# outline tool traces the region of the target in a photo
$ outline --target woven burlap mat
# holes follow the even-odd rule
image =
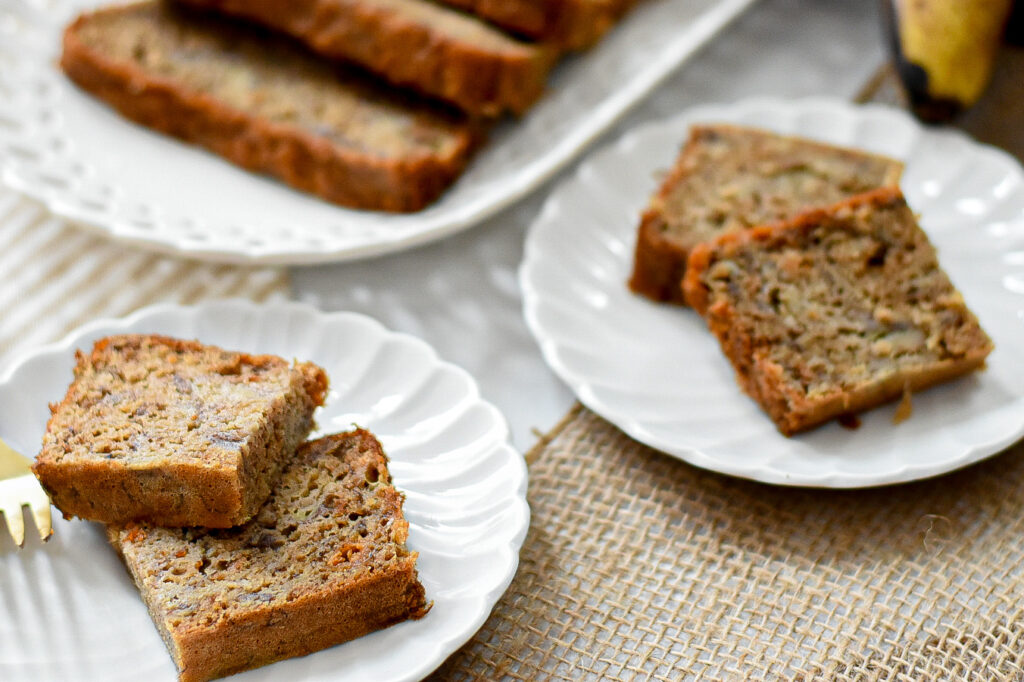
[[[438,679],[579,679],[1008,680],[1024,680],[1024,447],[1019,445],[999,457],[944,477],[900,486],[854,491],[811,490],[768,486],[699,470],[633,441],[590,411],[577,406],[530,454],[529,499],[533,516],[516,577],[480,632],[436,673]]]

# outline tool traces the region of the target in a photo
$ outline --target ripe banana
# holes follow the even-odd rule
[[[897,68],[910,96],[912,106],[921,117],[935,120],[946,118],[972,105],[979,99],[989,80],[1000,40],[1013,0],[884,0],[891,28],[891,38],[897,60]]]

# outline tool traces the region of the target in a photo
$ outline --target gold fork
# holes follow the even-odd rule
[[[19,547],[24,544],[25,531],[22,508],[28,506],[33,516],[41,540],[46,541],[52,534],[50,500],[30,469],[31,462],[26,458],[12,449],[0,438],[0,512],[4,516],[9,532]]]

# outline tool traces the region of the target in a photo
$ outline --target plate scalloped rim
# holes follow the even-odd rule
[[[568,329],[557,329],[549,313],[557,307],[568,315],[572,306],[582,306],[589,315],[584,296],[572,294],[574,285],[591,297],[600,295],[605,320],[623,313],[622,301],[645,314],[644,332],[669,330],[651,323],[651,316],[660,316],[662,324],[673,314],[682,314],[684,310],[643,301],[624,292],[635,241],[635,217],[657,185],[653,177],[671,164],[691,122],[725,121],[779,129],[794,135],[794,121],[808,122],[820,116],[835,126],[835,140],[819,126],[807,136],[843,144],[854,144],[851,136],[880,122],[893,127],[892,136],[907,135],[902,152],[924,153],[923,139],[946,155],[964,154],[1005,170],[1006,199],[1017,199],[1022,209],[994,225],[1021,224],[1014,244],[1024,250],[1024,173],[1015,159],[1000,149],[975,142],[958,130],[926,130],[903,112],[880,104],[855,105],[831,98],[811,97],[797,100],[757,97],[730,104],[698,105],[674,117],[640,126],[591,154],[551,193],[528,233],[519,275],[525,319],[551,369],[569,385],[581,402],[637,440],[690,464],[717,472],[773,484],[839,488],[867,487],[912,481],[945,473],[991,456],[1024,437],[1024,393],[1020,392],[998,412],[1008,413],[998,427],[937,459],[925,462],[897,462],[885,470],[850,472],[820,467],[816,470],[787,469],[759,459],[755,456],[725,460],[706,451],[717,443],[694,444],[678,431],[667,437],[662,423],[635,416],[621,404],[608,403],[607,381],[564,359],[566,353],[591,351],[600,361],[609,359]],[[606,209],[608,201],[626,201],[633,212],[628,225],[599,224],[602,237],[615,247],[600,247],[596,238],[587,239],[586,232],[569,228],[571,237],[607,258],[593,268],[606,268],[605,260],[616,259],[618,281],[585,274],[577,263],[558,263],[570,273],[560,281],[544,248],[560,226],[585,224],[577,201],[589,187],[594,198],[600,195]],[[941,195],[936,196],[912,156],[908,162],[903,184],[912,206],[923,214],[922,222],[943,253],[946,240],[959,247],[948,221],[927,211],[939,202],[954,203]],[[820,432],[847,433],[834,424],[789,440],[778,434],[762,414],[763,427],[745,441],[751,447],[761,438],[797,448],[806,439],[823,440]],[[631,174],[652,176],[642,195],[637,193],[642,182],[635,181],[610,200],[612,168],[628,167]],[[741,414],[750,419],[760,410],[736,386],[730,370],[715,376],[717,390],[727,373],[733,400],[747,403]],[[1007,357],[1007,346],[1023,348],[1005,333],[996,339],[996,350],[991,359]],[[960,286],[977,313],[989,301],[979,299],[973,281],[969,287]],[[878,428],[883,407],[863,415],[871,422],[854,435]],[[701,322],[702,343],[712,344],[723,369],[726,363]],[[656,153],[660,159],[643,158],[637,150],[645,145],[648,152],[657,146],[655,138],[663,144]],[[985,318],[979,313],[986,330],[1004,325],[991,314]],[[945,388],[940,387],[915,396],[915,403]],[[1018,303],[1016,316],[1024,321],[1024,308]],[[963,211],[976,211],[978,207],[965,203]],[[674,142],[666,153],[664,142],[670,137]],[[592,219],[600,212],[596,208],[585,215]],[[983,382],[991,378],[991,369],[982,375]],[[885,153],[876,139],[874,151]],[[591,332],[602,328],[592,320]],[[619,325],[629,323],[616,316]],[[999,294],[1008,294],[1005,284]],[[1024,328],[1016,331],[1024,339]]]
[[[32,100],[20,107],[9,101],[6,118],[15,123],[8,153],[4,154],[4,116],[0,115],[0,181],[44,203],[51,211],[96,234],[153,251],[218,262],[303,265],[359,259],[405,250],[469,228],[518,200],[550,178],[662,82],[676,68],[756,0],[718,0],[699,7],[690,0],[679,0],[633,13],[616,32],[571,67],[586,73],[580,82],[563,83],[565,74],[556,73],[552,91],[576,87],[577,97],[589,98],[598,86],[604,94],[581,109],[586,113],[565,126],[564,103],[549,94],[515,129],[506,124],[494,137],[508,138],[501,150],[497,141],[475,159],[466,174],[436,204],[414,215],[391,215],[343,209],[287,189],[275,182],[231,169],[226,176],[218,158],[160,140],[164,154],[174,153],[175,168],[185,159],[194,172],[214,173],[248,195],[272,203],[280,219],[277,223],[251,224],[224,219],[214,225],[202,210],[167,218],[162,215],[177,200],[173,194],[161,202],[128,207],[104,178],[91,178],[90,158],[63,158],[72,142],[51,107],[47,119],[25,111],[39,109],[51,96],[73,97],[75,116],[92,116],[110,136],[108,112],[101,113],[57,76],[49,44],[60,27],[52,15],[67,15],[70,9],[100,4],[102,0],[48,0],[46,8],[37,7],[45,0],[15,0],[20,19],[36,31],[4,31],[3,11],[0,7],[0,35],[12,40],[11,58],[23,58],[22,68],[0,75],[0,83],[32,93]],[[500,161],[561,120],[561,132],[551,139],[534,141],[532,154],[515,162],[517,170],[510,174]],[[134,125],[118,121],[126,139],[145,156],[156,136]],[[650,44],[644,40],[629,40],[625,32],[645,37],[653,31],[664,44],[644,61],[635,58],[636,45]],[[662,18],[673,11],[694,19],[686,31],[676,31]],[[631,61],[643,66],[619,75],[613,66]],[[287,206],[302,210],[308,225],[283,212]],[[607,72],[612,89],[595,75]],[[480,157],[495,156],[484,164]],[[24,152],[37,158],[27,161]]]
[[[158,333],[174,333],[166,328],[187,321],[193,326],[210,315],[239,314],[265,319],[273,316],[304,316],[320,325],[349,323],[379,336],[378,352],[386,345],[410,350],[423,357],[433,371],[457,378],[467,391],[458,397],[459,416],[475,409],[486,422],[482,442],[470,443],[472,451],[461,455],[464,464],[476,458],[481,461],[498,460],[502,470],[511,470],[513,479],[503,486],[505,498],[497,510],[510,525],[497,535],[498,543],[485,543],[484,551],[500,572],[490,577],[486,589],[471,593],[472,604],[456,614],[459,626],[443,639],[432,639],[431,633],[439,625],[429,615],[418,621],[408,621],[338,646],[239,674],[241,679],[276,679],[286,669],[290,679],[307,679],[302,672],[311,662],[320,661],[308,679],[344,680],[353,678],[344,670],[323,676],[324,658],[344,652],[349,660],[362,642],[388,637],[390,657],[402,655],[401,641],[395,634],[399,628],[419,628],[423,632],[406,634],[406,639],[428,642],[429,654],[401,660],[400,672],[393,665],[383,671],[371,669],[377,679],[399,682],[424,678],[467,641],[484,624],[494,606],[512,581],[518,567],[519,552],[529,527],[530,512],[526,501],[527,471],[524,457],[512,447],[505,419],[495,407],[480,397],[478,386],[468,371],[442,360],[427,342],[404,333],[391,331],[372,318],[356,312],[321,312],[314,307],[297,301],[257,304],[243,299],[221,299],[196,305],[153,304],[124,317],[96,319],[69,333],[62,340],[21,353],[4,366],[0,373],[0,399],[12,390],[12,384],[28,364],[65,365],[69,379],[74,348],[82,348],[84,341],[103,335],[142,330],[150,322],[161,328]],[[430,552],[438,548],[419,546],[426,541],[419,523],[413,520],[411,495],[431,497],[431,492],[402,486],[402,475],[395,472],[408,464],[401,457],[408,443],[396,448],[387,448],[388,434],[379,434],[392,463],[397,486],[411,497],[406,502],[407,517],[410,521],[410,547],[421,553],[418,569],[425,585],[440,580],[444,584],[444,576],[432,575],[423,566]],[[451,590],[465,602],[466,596],[449,582],[444,587],[445,597],[438,597],[428,587],[428,598],[435,602],[434,614],[448,614],[445,601]],[[317,418],[322,427],[314,435],[324,432],[325,419],[332,419],[330,403],[337,398],[333,381],[325,408],[320,408]],[[162,656],[165,648],[154,628],[145,634],[147,646],[155,642]],[[60,524],[95,525],[55,518],[55,533],[61,533]],[[448,511],[454,510],[456,516],[471,513],[451,502]],[[0,564],[19,556],[17,553],[0,554]],[[364,418],[359,424],[373,430],[373,416]],[[48,642],[38,638],[40,644],[49,648],[60,644],[51,637]],[[452,519],[427,519],[442,525]],[[204,341],[215,345],[229,345],[214,339]],[[458,417],[440,429],[442,434]],[[433,495],[434,502],[445,497]],[[427,488],[437,480],[426,481]]]

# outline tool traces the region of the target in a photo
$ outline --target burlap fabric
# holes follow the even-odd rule
[[[768,486],[702,471],[636,443],[588,410],[578,407],[530,454],[530,501],[533,517],[517,576],[481,631],[437,672],[437,679],[577,679],[1024,680],[1024,446],[946,477],[906,485],[858,491],[808,490]]]

